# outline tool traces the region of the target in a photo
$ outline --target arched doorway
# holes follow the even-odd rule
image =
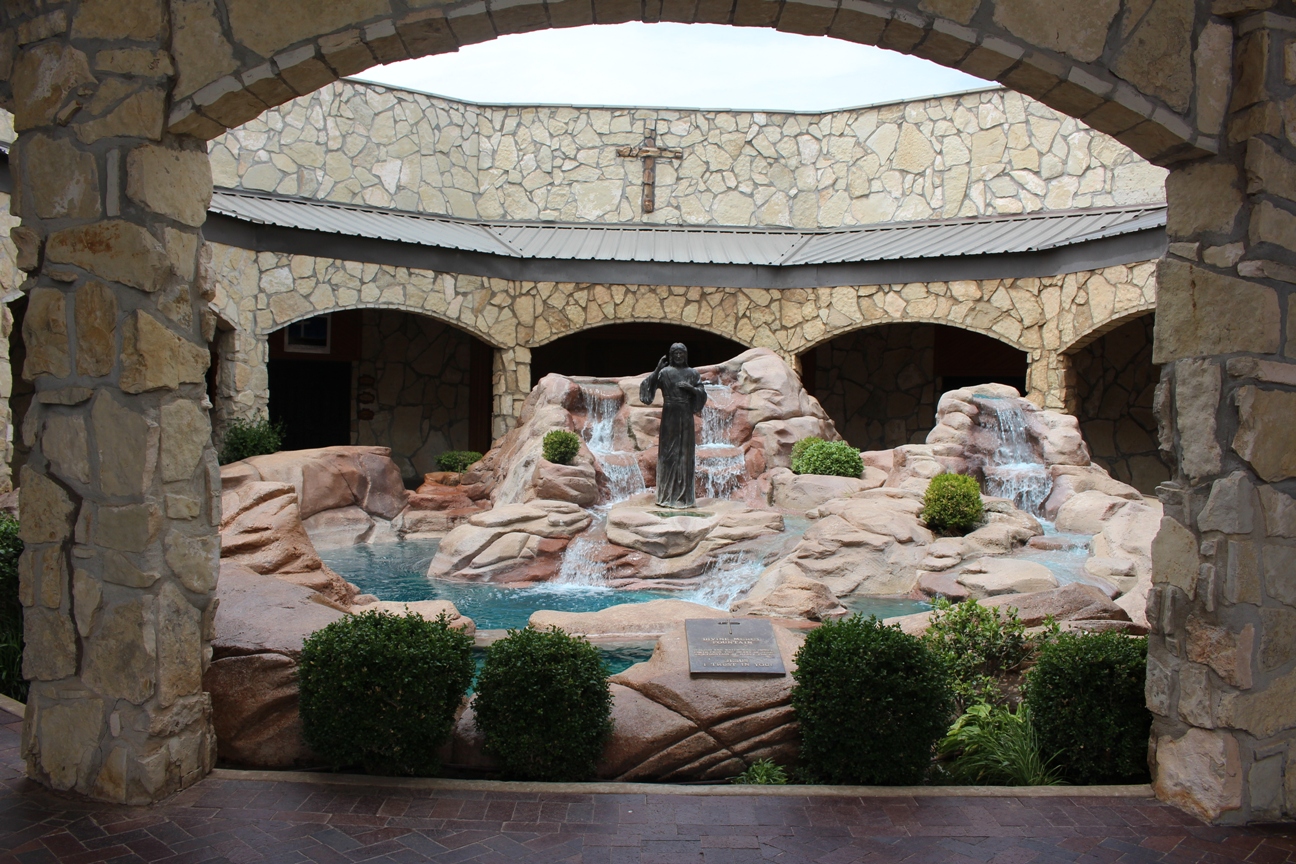
[[[955,327],[924,323],[898,323],[876,326],[842,335],[802,355],[802,375],[812,393],[817,397],[844,437],[860,449],[884,449],[910,443],[922,443],[935,422],[935,409],[941,392],[986,382],[1005,383],[1024,391],[1027,366],[1027,354],[996,339]]]
[[[347,444],[388,446],[408,485],[418,485],[425,473],[437,470],[436,458],[448,450],[489,449],[492,348],[466,332],[430,317],[394,309],[368,309],[337,312],[297,321],[269,334],[269,409],[271,420],[285,425],[284,450]]]
[[[1075,378],[1075,411],[1094,460],[1108,469],[1113,476],[1147,494],[1154,494],[1157,485],[1170,478],[1170,471],[1160,456],[1153,395],[1160,377],[1160,368],[1152,362],[1154,313],[1147,313],[1125,323],[1070,353],[1071,365]]]
[[[710,332],[679,325],[651,323],[624,323],[599,327],[566,336],[532,350],[532,381],[539,381],[544,375],[555,372],[567,375],[597,376],[602,377],[631,375],[650,372],[673,342],[682,342],[688,347],[690,364],[694,366],[710,365],[722,362],[747,350],[747,346]]]

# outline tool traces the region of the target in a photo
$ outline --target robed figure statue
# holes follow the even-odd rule
[[[654,372],[641,383],[639,398],[646,405],[651,405],[658,390],[662,391],[663,405],[659,436],[659,450],[656,480],[656,503],[662,507],[685,509],[695,507],[695,429],[693,417],[701,413],[708,397],[697,371],[689,367],[686,347],[681,343],[675,343],[670,347],[668,357],[661,358]]]

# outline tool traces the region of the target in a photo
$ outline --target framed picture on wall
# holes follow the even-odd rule
[[[331,315],[322,315],[303,320],[289,325],[285,328],[284,343],[285,352],[296,353],[329,354],[331,349]]]

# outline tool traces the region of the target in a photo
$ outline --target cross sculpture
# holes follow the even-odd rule
[[[677,149],[661,148],[657,147],[655,131],[645,131],[645,143],[641,146],[617,148],[618,156],[644,159],[642,208],[645,215],[655,210],[655,162],[656,158],[677,159],[682,158],[682,150]]]

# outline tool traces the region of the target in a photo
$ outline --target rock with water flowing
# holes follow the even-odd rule
[[[544,488],[549,472],[537,469],[541,460],[541,440],[550,430],[561,429],[579,433],[583,443],[574,464],[592,467],[598,492],[597,505],[611,505],[653,486],[661,408],[642,404],[638,391],[643,375],[620,378],[585,378],[550,374],[537,383],[524,404],[518,423],[464,478],[464,482],[489,488],[491,501],[498,505],[552,497]],[[759,479],[769,469],[788,466],[793,443],[811,435],[830,440],[840,439],[830,419],[784,360],[767,348],[749,350],[724,363],[696,368],[708,390],[708,402],[697,422],[697,498],[764,499]],[[576,500],[564,491],[560,500]]]
[[[457,527],[446,535],[429,567],[428,576],[434,578],[451,578],[469,581],[532,582],[552,579],[561,567],[562,553],[572,538],[590,526],[592,517],[581,508],[568,502],[539,500],[524,504],[503,505],[473,516],[466,524]]]

